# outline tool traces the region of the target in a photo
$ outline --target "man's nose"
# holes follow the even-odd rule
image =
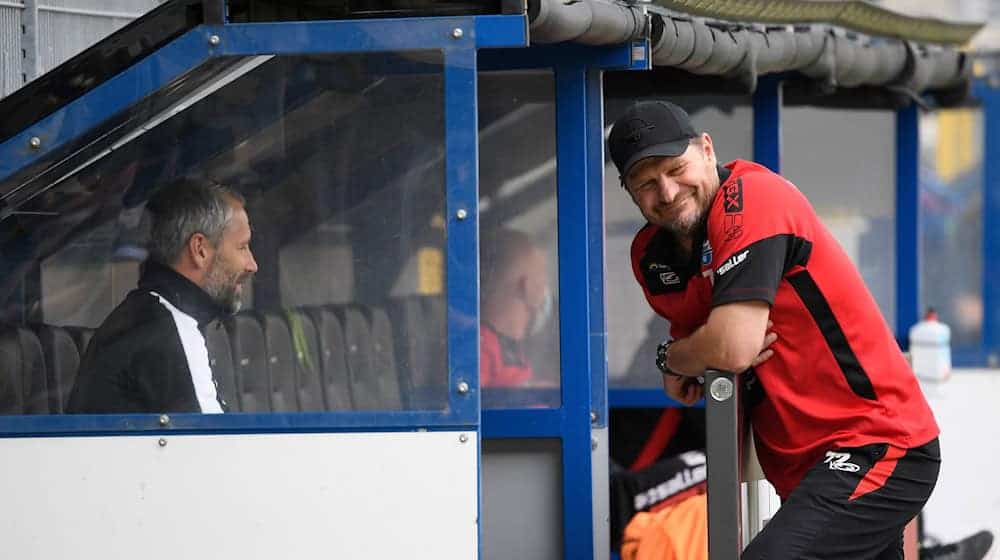
[[[247,271],[251,273],[257,273],[258,267],[254,257],[250,252],[249,260],[246,267]]]
[[[666,176],[662,176],[658,179],[659,191],[662,200],[666,203],[672,203],[677,196],[680,190],[680,188],[676,181]]]

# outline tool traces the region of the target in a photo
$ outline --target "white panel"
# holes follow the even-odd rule
[[[466,560],[477,558],[478,540],[477,441],[472,432],[463,443],[458,432],[201,436],[165,436],[166,446],[160,446],[156,436],[84,438],[17,438],[0,440],[0,459],[4,466],[0,486],[0,540],[5,558],[40,559],[262,559],[308,558],[375,559],[424,558]]]

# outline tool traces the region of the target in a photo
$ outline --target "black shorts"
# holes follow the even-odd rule
[[[810,470],[758,536],[750,543],[741,556],[742,560],[826,559],[847,560],[894,560],[903,558],[902,535],[905,525],[921,511],[936,483],[940,466],[940,442],[936,439],[920,447],[907,450],[880,444],[828,451],[824,459]]]

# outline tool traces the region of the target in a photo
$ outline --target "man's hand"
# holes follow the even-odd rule
[[[703,398],[704,390],[702,385],[698,382],[697,378],[678,375],[668,373],[663,375],[663,383],[664,389],[668,397],[687,406],[691,406]]]
[[[770,347],[777,339],[777,334],[773,332],[768,332],[765,337],[761,350],[751,363],[751,367],[756,367],[773,356],[775,352]],[[769,320],[766,327],[769,329],[773,327],[773,322]]]
[[[663,385],[667,396],[676,401],[689,406],[703,398],[704,392],[703,386],[693,377],[684,376],[667,373],[663,375]],[[767,332],[760,351],[752,362],[751,367],[756,367],[773,356],[774,352],[770,347],[777,339],[777,334],[773,332]],[[773,324],[770,320],[766,323],[768,329],[773,328]]]

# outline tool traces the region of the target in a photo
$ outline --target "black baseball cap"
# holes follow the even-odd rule
[[[609,135],[608,144],[611,157],[619,172],[622,182],[634,164],[645,158],[657,156],[666,157],[675,157],[684,153],[693,137],[698,136],[691,123],[689,115],[680,107],[667,101],[643,101],[635,104],[616,120]]]

